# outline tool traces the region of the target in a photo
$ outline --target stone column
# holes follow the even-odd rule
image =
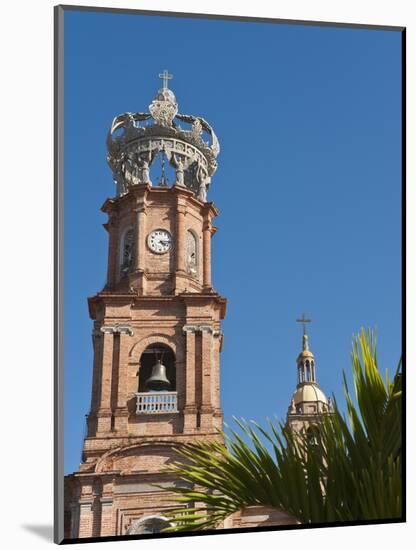
[[[186,206],[178,203],[177,207],[176,222],[177,245],[176,248],[176,271],[182,272],[186,272],[185,260],[186,238],[185,218],[186,212]]]
[[[88,436],[90,437],[95,435],[96,429],[96,414],[99,406],[100,384],[100,371],[102,363],[102,339],[103,335],[100,330],[94,329],[92,334],[94,359],[93,360],[93,373],[92,382],[91,405],[87,423],[88,425]]]
[[[146,205],[144,199],[138,203],[135,209],[135,237],[134,262],[132,271],[129,274],[129,282],[130,286],[134,287],[139,295],[144,295],[146,290],[145,285],[146,280],[144,275],[145,271],[145,257],[146,235],[146,217],[147,219]]]
[[[111,431],[111,398],[112,378],[113,356],[113,339],[114,327],[104,326],[100,328],[103,333],[101,372],[99,407],[97,413],[97,432],[101,433]]]
[[[212,405],[215,410],[220,409],[220,358],[219,360],[222,332],[219,330],[214,330],[212,335],[213,337],[213,352],[212,377],[211,383],[212,393]]]
[[[186,365],[186,336],[179,333],[178,335],[181,340],[183,337],[183,345],[179,345],[176,350],[176,360],[175,362],[176,376],[177,407],[179,411],[183,411],[186,403],[186,371],[185,373]]]
[[[204,220],[203,229],[203,285],[204,289],[209,290],[212,288],[211,277],[211,244],[212,228],[211,219]]]
[[[118,230],[118,222],[115,216],[115,214],[111,214],[110,221],[104,226],[108,229],[109,237],[108,260],[107,284],[110,288],[114,287],[117,281],[118,273],[118,250],[119,246],[118,237],[119,239]]]
[[[126,326],[120,326],[116,328],[120,334],[119,363],[117,387],[117,398],[116,409],[114,413],[115,419],[115,430],[120,433],[127,434],[128,428],[127,390],[128,360],[128,355],[130,347],[130,337],[134,334],[130,327]]]
[[[202,340],[202,348],[201,352],[202,360],[201,376],[202,400],[200,411],[201,417],[201,431],[211,431],[213,427],[212,418],[213,420],[212,395],[211,381],[212,369],[212,343],[212,328],[209,326],[201,326]]]
[[[102,340],[103,334],[100,330],[94,329],[92,334],[94,359],[93,360],[93,377],[92,384],[91,407],[91,412],[95,412],[98,406],[98,399],[100,379],[100,367],[102,359]]]
[[[146,219],[147,215],[144,202],[137,204],[136,212],[135,241],[135,263],[134,268],[137,270],[144,270],[145,265],[144,258],[145,249],[146,227]]]
[[[220,399],[220,358],[219,358],[222,340],[223,336],[221,330],[213,330],[213,360],[211,374],[212,382],[211,380],[213,415],[213,425],[214,429],[222,429],[222,424],[223,416]]]
[[[185,406],[183,411],[184,415],[184,432],[193,432],[196,428],[196,412],[197,414],[195,399],[195,370],[196,366],[195,359],[195,337],[196,327],[188,325],[183,328],[186,336],[185,382]]]

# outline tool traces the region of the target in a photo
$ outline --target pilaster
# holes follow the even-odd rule
[[[112,431],[112,406],[111,399],[113,386],[115,386],[117,391],[117,407],[120,400],[120,404],[125,397],[125,389],[126,383],[120,385],[120,380],[113,381],[114,365],[116,362],[119,370],[118,375],[120,379],[120,370],[122,378],[126,382],[126,374],[127,364],[125,347],[127,347],[123,338],[123,346],[122,357],[114,357],[114,335],[117,334],[123,337],[127,337],[134,334],[129,326],[119,325],[112,326],[108,325],[103,325],[100,330],[103,334],[100,395],[99,407],[97,413],[97,434],[100,434]],[[119,424],[123,428],[123,419]],[[121,414],[117,417],[121,418],[125,415]],[[118,351],[121,352],[121,344]]]
[[[80,501],[79,506],[79,530],[78,537],[81,538],[93,537],[93,499],[89,500],[84,500]]]
[[[186,359],[185,368],[185,405],[183,410],[184,416],[184,433],[195,431],[196,427],[196,415],[197,411],[195,397],[195,369],[196,365],[195,358],[195,335],[198,327],[188,325],[183,328],[186,340],[186,350],[185,355]]]
[[[186,209],[186,205],[182,203],[178,201],[176,215],[176,236],[177,240],[176,255],[176,271],[181,272],[185,272],[185,262],[186,232],[185,223]]]
[[[145,196],[142,196],[139,200],[135,209],[135,229],[136,239],[135,243],[134,266],[133,270],[129,277],[130,285],[135,288],[139,295],[144,295],[146,291],[145,264],[145,249],[146,243],[147,221],[146,203]]]
[[[202,344],[201,349],[201,394],[202,400],[200,410],[200,425],[202,431],[210,431],[213,427],[213,418],[212,395],[211,379],[213,363],[212,358],[212,328],[209,326],[200,326]]]
[[[212,286],[211,277],[211,238],[213,229],[212,226],[211,219],[209,218],[204,221],[203,228],[203,286],[205,290],[211,290]]]
[[[101,511],[101,525],[100,536],[105,536],[116,535],[114,526],[115,524],[113,516],[113,497],[114,481],[113,477],[106,477],[102,479],[102,494],[100,499]]]
[[[93,536],[94,508],[94,500],[92,480],[88,479],[84,479],[80,489],[80,495],[78,504],[79,506],[79,517],[78,532],[77,536],[80,538],[84,538]]]
[[[107,432],[111,431],[111,389],[113,362],[113,332],[111,327],[105,327],[105,326],[100,329],[103,333],[102,344],[102,353],[101,372],[99,405],[97,413],[97,433]]]
[[[117,390],[117,399],[116,408],[114,412],[114,427],[115,431],[121,434],[127,434],[128,430],[127,388],[128,360],[128,355],[130,347],[130,339],[134,332],[127,326],[125,327],[118,327],[114,330],[119,330],[120,336],[119,359]]]
[[[70,529],[70,537],[73,538],[78,538],[79,536],[80,518],[80,505],[74,502],[70,505],[71,520]]]
[[[100,387],[101,385],[100,380],[101,376],[102,356],[103,347],[102,342],[103,333],[100,330],[94,329],[92,335],[94,359],[93,360],[93,373],[92,382],[91,403],[90,412],[88,416],[88,436],[90,437],[94,435],[96,430],[96,415],[99,407],[100,393]]]
[[[116,285],[117,279],[118,254],[119,228],[119,224],[118,217],[116,212],[111,212],[108,224],[103,225],[108,231],[109,236],[108,255],[107,287],[112,288]]]

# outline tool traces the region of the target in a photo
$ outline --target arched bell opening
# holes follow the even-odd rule
[[[310,382],[311,381],[311,377],[310,362],[311,361],[307,360],[305,362],[305,367],[306,381]]]
[[[138,391],[143,392],[168,391],[172,392],[176,391],[176,376],[175,355],[171,348],[163,344],[156,343],[148,346],[142,354],[140,359],[139,378]]]
[[[308,445],[312,447],[316,447],[319,445],[320,441],[320,434],[319,429],[316,425],[313,425],[309,426],[306,432],[307,439]]]
[[[316,374],[315,365],[313,360],[305,359],[307,360],[301,360],[298,364],[298,383],[300,384],[310,382],[316,383]]]

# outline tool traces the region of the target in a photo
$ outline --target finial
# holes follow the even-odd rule
[[[173,79],[173,75],[171,74],[165,69],[163,72],[158,75],[159,78],[163,80],[163,90],[168,89],[168,81],[172,79]]]
[[[311,319],[306,318],[304,313],[303,313],[301,318],[300,318],[295,321],[303,324],[303,332],[302,347],[303,351],[307,351],[309,350],[308,341],[308,336],[306,330],[306,324],[311,322]]]

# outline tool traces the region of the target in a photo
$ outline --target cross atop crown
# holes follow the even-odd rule
[[[295,321],[303,324],[303,334],[306,335],[306,327],[307,323],[313,322],[309,319],[306,318],[304,313],[303,313],[301,318],[300,318]]]
[[[163,80],[163,89],[167,89],[168,87],[168,81],[172,79],[173,79],[173,75],[171,74],[165,69],[162,73],[159,73],[158,77]]]

